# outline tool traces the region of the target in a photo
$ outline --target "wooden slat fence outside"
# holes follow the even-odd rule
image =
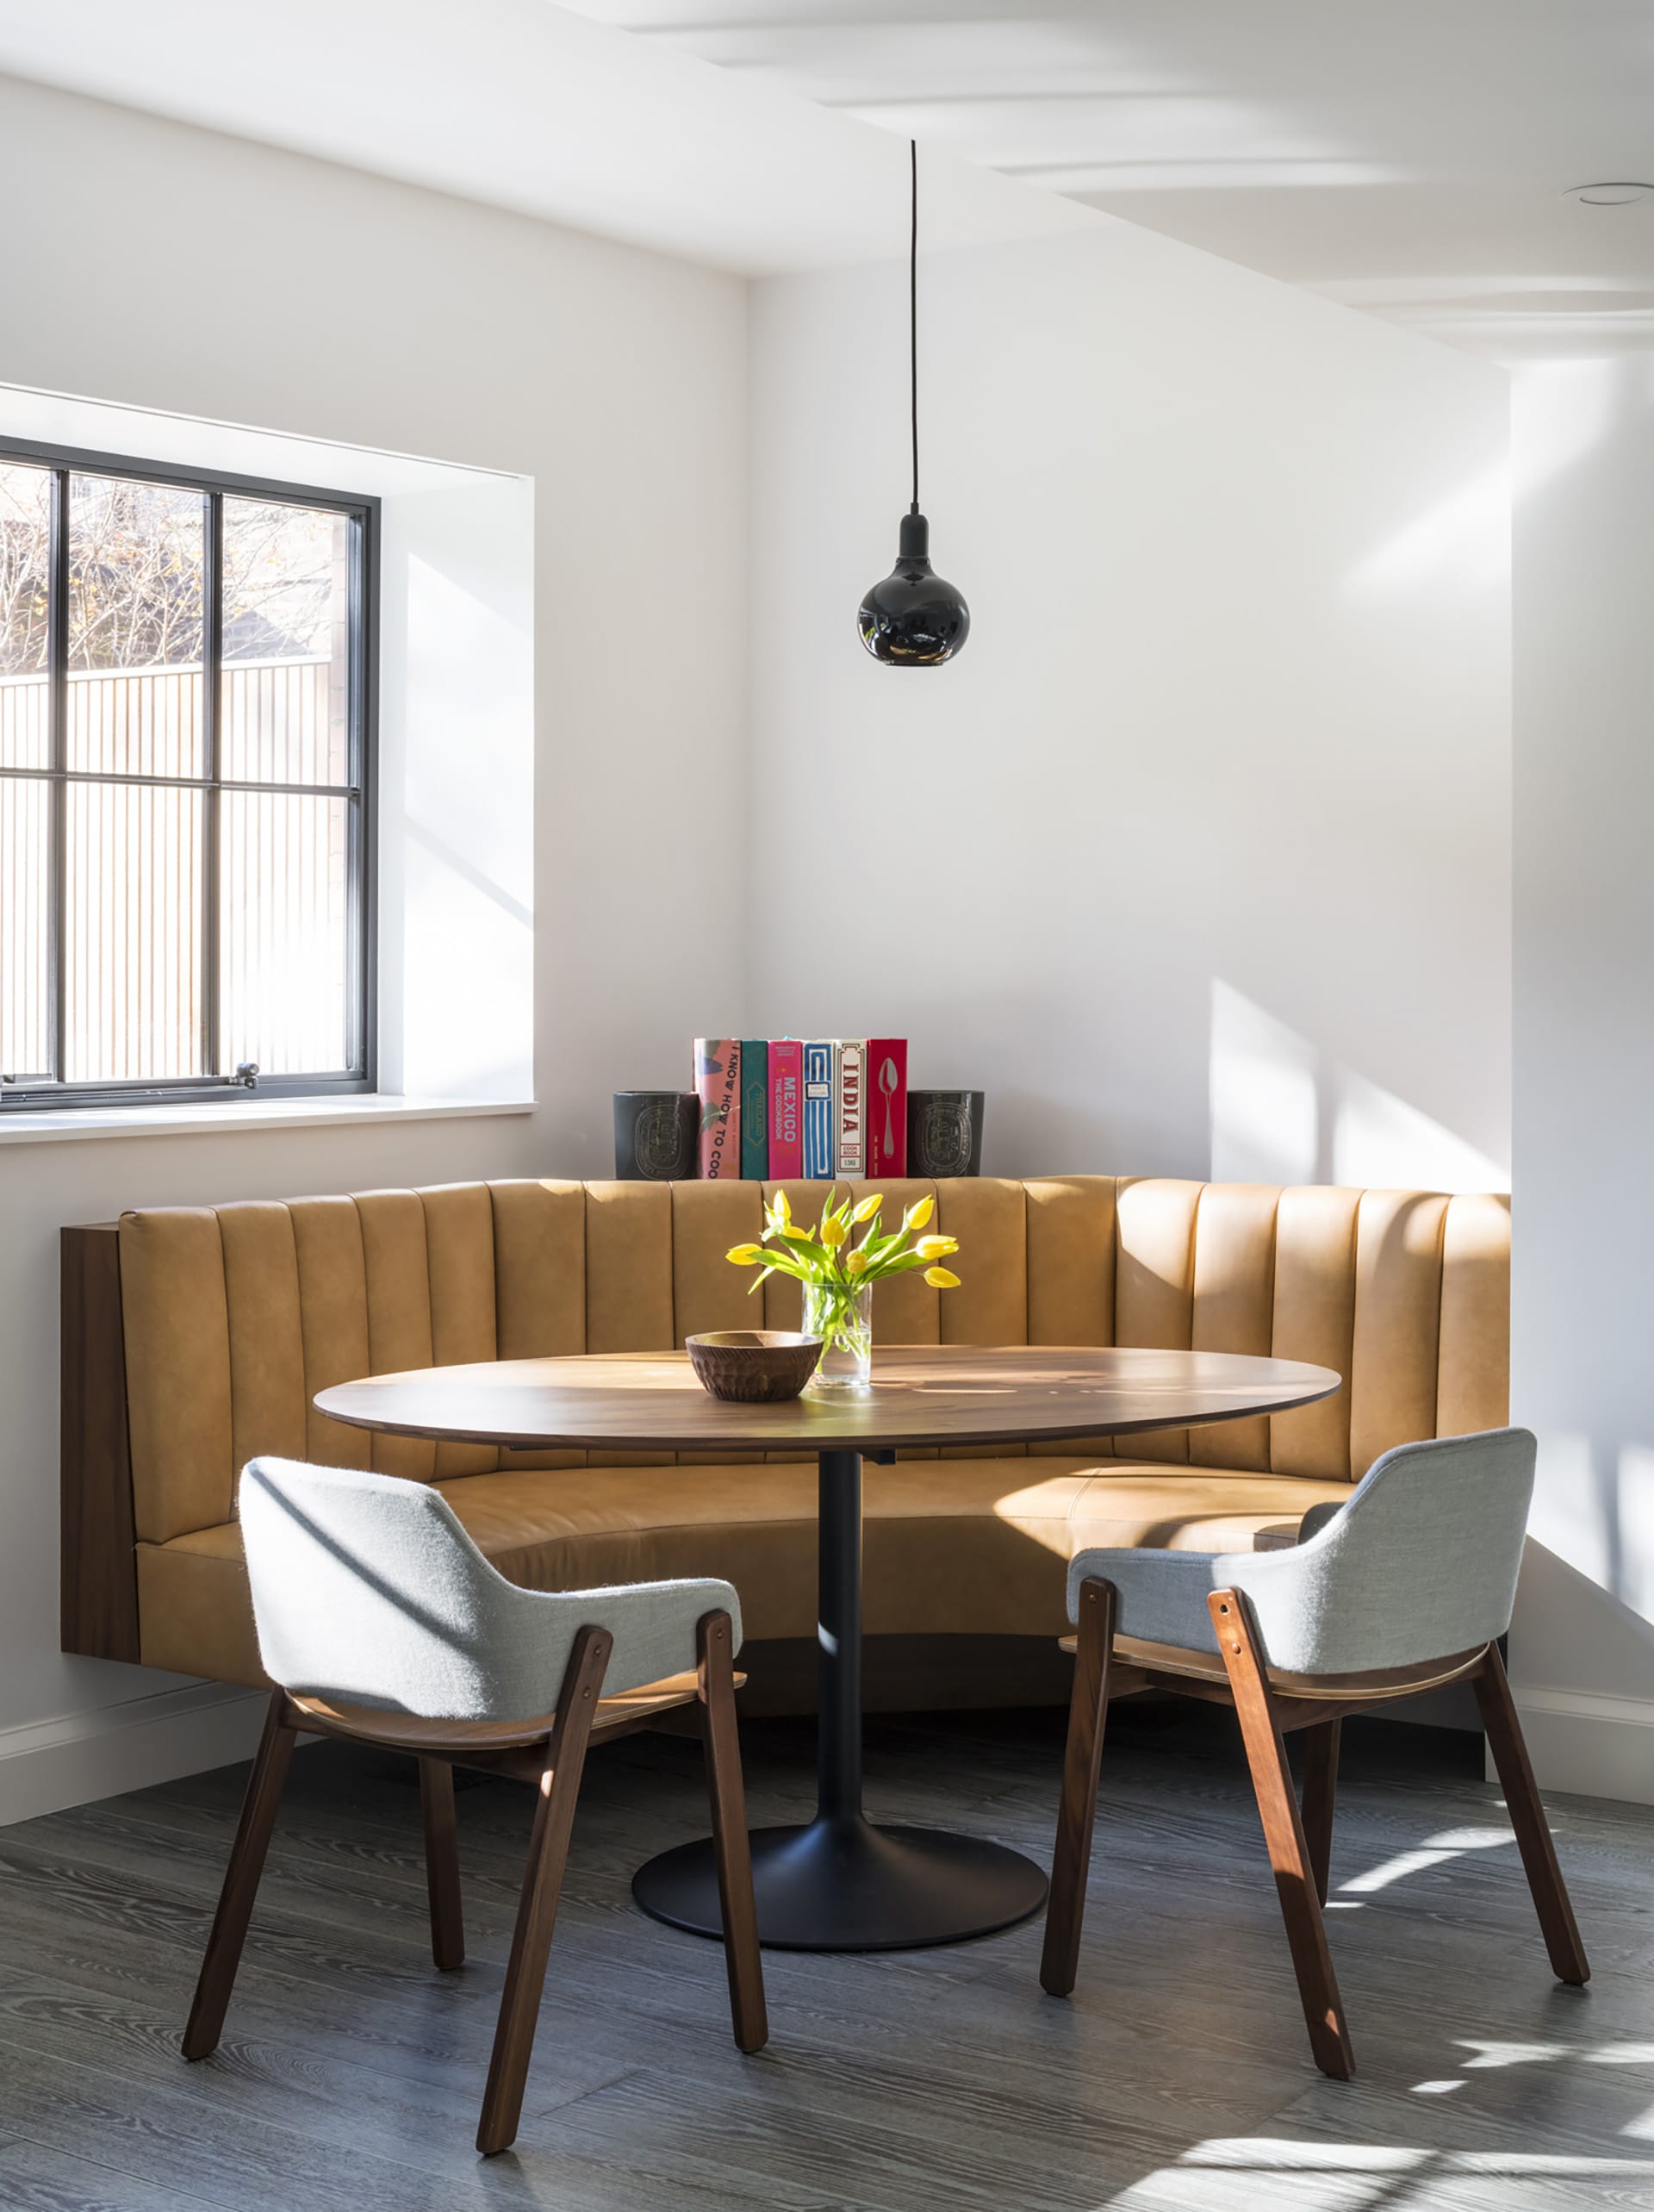
[[[75,783],[67,787],[65,1080],[150,1079],[228,1070],[240,1060],[255,1060],[267,1074],[344,1064],[348,801],[279,793],[225,793],[221,801],[221,1024],[225,1069],[204,1072],[201,1067],[204,802],[202,792],[180,787]],[[348,780],[347,726],[335,661],[319,656],[230,663],[224,668],[221,773],[235,781],[343,785]],[[203,768],[200,664],[125,670],[72,670],[65,736],[67,766],[84,773],[199,778]],[[49,786],[13,777],[0,778],[0,1074],[40,1075],[47,1069]],[[0,766],[49,766],[48,686],[44,674],[0,676]]]

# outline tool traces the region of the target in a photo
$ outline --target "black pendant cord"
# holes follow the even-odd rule
[[[969,630],[969,608],[956,587],[935,575],[930,558],[930,526],[920,505],[917,296],[918,195],[917,139],[910,139],[911,218],[909,252],[911,495],[909,511],[900,519],[896,568],[864,595],[857,616],[858,632],[867,652],[886,665],[934,666],[952,658],[963,644]]]
[[[917,252],[918,214],[917,140],[911,140],[911,210],[910,250],[910,346],[912,466],[912,493],[911,512],[916,515],[919,511],[918,408],[917,385]]]

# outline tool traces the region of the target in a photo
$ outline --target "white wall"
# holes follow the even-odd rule
[[[1512,1673],[1542,1782],[1654,1803],[1654,358],[1625,355],[1525,366],[1515,375],[1515,1069],[1513,1412],[1541,1436],[1539,1491],[1512,1643]]]
[[[1141,230],[1103,221],[1087,236],[942,253],[922,263],[923,493],[937,568],[967,591],[975,626],[961,658],[937,671],[884,670],[866,658],[853,628],[861,591],[892,565],[906,485],[905,268],[771,279],[755,287],[752,321],[754,632],[752,1018],[772,1033],[908,1033],[915,1081],[986,1086],[989,1169],[1120,1171],[1505,1187],[1508,1102],[1508,399],[1503,373]],[[798,887],[800,851],[821,861],[839,827],[867,891],[855,913]]]
[[[692,925],[719,889],[709,860],[737,840],[744,698],[744,287],[736,279],[315,162],[0,79],[0,197],[29,215],[0,234],[0,380],[499,468],[536,481],[538,1111],[530,1118],[0,1146],[0,1817],[230,1756],[239,1719],[215,1719],[152,1673],[61,1657],[56,1629],[56,1231],[61,1223],[109,1218],[123,1207],[519,1173],[602,1174],[612,1161],[607,1096],[615,1086],[679,1080],[705,978]],[[146,210],[109,249],[110,209]],[[729,931],[724,959],[738,979],[743,937]]]

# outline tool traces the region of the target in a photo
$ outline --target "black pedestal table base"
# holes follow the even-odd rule
[[[767,1947],[851,1952],[922,1947],[965,1940],[1010,1926],[1038,1910],[1047,1894],[1046,1875],[1029,1859],[992,1841],[942,1830],[873,1825],[861,1810],[861,1475],[859,1453],[836,1450],[820,1453],[818,1811],[807,1826],[758,1829],[751,1838],[759,1937]],[[634,1877],[633,1891],[642,1909],[661,1921],[707,1936],[720,1936],[722,1925],[711,1842],[682,1845],[650,1861]]]
[[[766,1947],[818,1951],[866,1951],[941,1945],[991,1933],[1028,1917],[1044,1903],[1048,1884],[1042,1870],[1022,1854],[998,1844],[951,1832],[819,1819],[806,1826],[757,1829],[750,1836],[760,1941]],[[715,1867],[710,1841],[690,1843],[658,1856],[639,1871],[632,1884],[637,1902],[651,1917],[712,1938],[723,1934]]]

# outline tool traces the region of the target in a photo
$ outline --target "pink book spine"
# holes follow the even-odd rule
[[[867,1047],[867,1175],[869,1179],[899,1178],[907,1174],[907,1041],[904,1039],[870,1039]]]
[[[740,1118],[739,1041],[735,1039],[697,1038],[694,1044],[694,1086],[700,1100],[700,1162],[702,1177],[737,1179],[740,1176]]]
[[[771,1110],[768,1169],[771,1181],[798,1180],[803,1174],[802,1092],[802,1042],[787,1039],[769,1042],[770,1099]]]

